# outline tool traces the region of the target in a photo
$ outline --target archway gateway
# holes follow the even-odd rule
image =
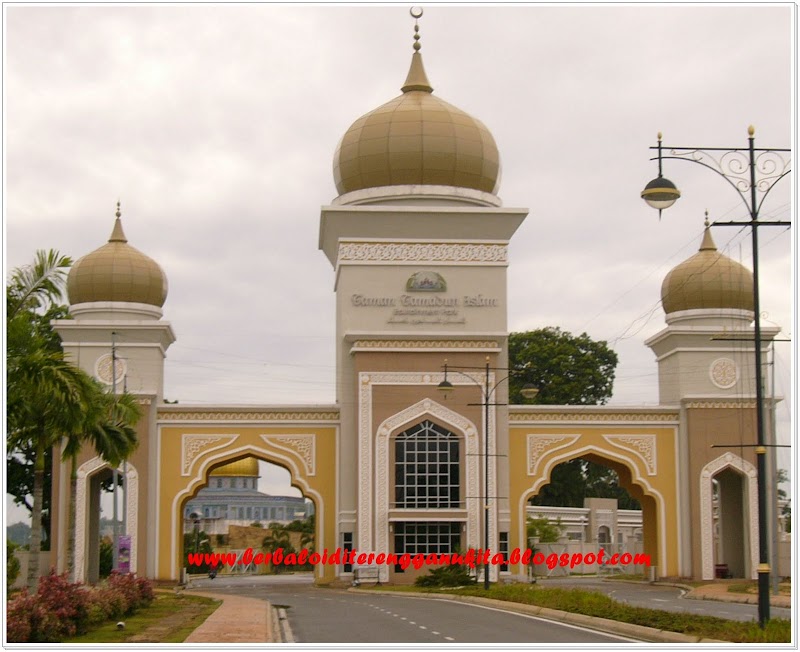
[[[613,468],[619,476],[621,486],[642,504],[643,515],[643,549],[650,557],[656,576],[680,576],[680,525],[678,514],[680,471],[677,465],[677,415],[665,409],[628,410],[617,412],[610,408],[600,407],[515,408],[509,416],[509,504],[511,529],[509,533],[510,549],[527,547],[526,534],[526,504],[549,482],[552,471],[558,464],[577,458],[588,459]],[[512,575],[524,575],[525,569],[519,564],[508,569]]]
[[[336,505],[335,470],[338,428],[333,422],[338,415],[334,413],[318,413],[319,423],[311,423],[312,414],[295,414],[295,423],[290,425],[291,413],[263,413],[211,414],[200,411],[185,412],[171,409],[160,416],[170,422],[181,420],[181,425],[163,425],[159,428],[158,503],[156,567],[160,579],[179,580],[183,564],[183,506],[207,483],[210,471],[224,464],[251,457],[278,465],[290,471],[292,485],[315,503],[316,550],[335,549],[338,535],[335,522]],[[316,583],[327,583],[333,581],[338,570],[335,566],[318,565],[313,572]],[[232,421],[243,419],[262,422],[238,427],[230,425]],[[209,425],[206,420],[217,416],[228,424]]]

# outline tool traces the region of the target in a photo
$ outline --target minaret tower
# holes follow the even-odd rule
[[[410,552],[414,546],[441,540],[443,546],[480,547],[483,539],[484,433],[489,432],[490,533],[492,547],[498,549],[497,533],[508,529],[506,445],[508,435],[506,409],[492,406],[488,425],[483,423],[482,370],[488,360],[492,368],[507,368],[507,309],[506,276],[509,241],[526,216],[527,208],[504,208],[498,195],[501,162],[494,138],[483,123],[434,95],[422,61],[419,26],[415,24],[411,65],[400,95],[356,120],[343,136],[334,154],[334,178],[339,196],[321,210],[320,246],[334,268],[337,315],[337,396],[341,415],[338,530],[341,544],[365,551]],[[437,389],[446,359],[451,368],[466,368],[448,375],[456,390],[445,400]],[[507,403],[507,384],[500,382],[491,403]],[[384,578],[400,582],[412,579],[383,568]],[[434,449],[441,455],[441,474],[434,472]],[[418,469],[411,470],[408,455],[417,455]],[[508,374],[492,371],[492,385]],[[422,10],[412,10],[412,16],[419,19]]]
[[[719,252],[713,240],[706,213],[705,229],[699,251],[669,272],[663,281],[661,295],[668,326],[645,342],[656,355],[658,363],[660,404],[681,406],[679,453],[682,548],[692,553],[683,557],[681,575],[714,579],[715,566],[724,566],[733,577],[756,577],[758,557],[756,467],[756,397],[754,355],[753,275],[749,269]],[[765,351],[780,328],[762,326],[762,347]]]
[[[155,513],[157,449],[150,436],[156,437],[156,408],[163,400],[164,361],[167,349],[176,340],[170,323],[162,320],[162,308],[167,296],[167,277],[155,261],[128,244],[122,225],[120,203],[117,204],[112,234],[106,244],[78,260],[70,270],[67,283],[71,319],[53,322],[65,352],[71,361],[113,391],[126,391],[138,397],[145,414],[137,426],[138,448],[125,465],[125,533],[131,536],[131,571],[151,577],[156,571],[148,561],[154,559],[154,532],[139,514]],[[70,469],[54,455],[53,563],[60,573],[67,567],[67,518],[70,501],[75,501],[75,578],[80,581],[96,580],[99,506],[99,483],[109,472],[107,466],[89,446],[85,446],[78,460],[78,473],[75,496],[70,496]]]

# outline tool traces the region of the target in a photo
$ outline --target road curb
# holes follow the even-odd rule
[[[467,596],[410,592],[401,592],[371,589],[370,590],[349,588],[349,592],[366,593],[370,594],[379,593],[403,597],[426,599],[440,599],[487,606],[510,612],[536,616],[546,619],[589,628],[602,632],[627,636],[648,642],[665,643],[726,643],[726,641],[702,638],[664,630],[597,617],[574,613],[542,607],[475,596]]]

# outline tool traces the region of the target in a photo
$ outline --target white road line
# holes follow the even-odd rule
[[[443,638],[446,638],[444,639],[449,641],[453,641],[456,640],[452,637],[447,636]]]
[[[436,635],[440,635],[440,632],[436,631],[431,631],[432,634]]]
[[[422,625],[419,625],[419,628],[425,630],[427,629],[427,627]]]
[[[409,621],[408,620],[409,624],[416,625],[416,622],[414,621]]]

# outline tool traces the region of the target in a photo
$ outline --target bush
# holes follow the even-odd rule
[[[476,578],[470,575],[468,567],[461,564],[452,564],[450,565],[442,565],[434,568],[426,575],[417,577],[415,581],[415,585],[423,587],[444,587],[467,586],[476,582]]]
[[[52,572],[47,576],[40,578],[38,590],[35,594],[29,594],[25,588],[12,600],[7,603],[7,637],[9,642],[17,643],[32,642],[59,642],[65,638],[84,633],[90,625],[96,625],[108,620],[131,614],[138,609],[149,605],[154,599],[152,583],[145,579],[129,575],[113,574],[105,586],[88,591],[81,584],[67,582],[66,574],[58,575]]]

